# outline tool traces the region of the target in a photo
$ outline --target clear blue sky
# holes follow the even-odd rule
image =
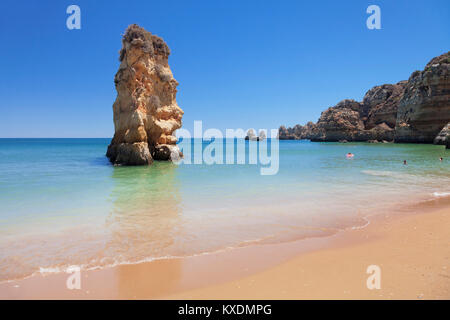
[[[450,50],[450,4],[449,0],[433,1],[376,0],[368,1],[233,1],[166,1],[93,1],[42,1],[2,0],[0,4],[1,57],[0,62],[0,137],[109,137],[113,136],[112,105],[116,96],[113,79],[119,65],[118,52],[121,46],[121,35],[129,24],[136,23],[164,39],[172,50],[169,62],[175,77],[179,82],[177,101],[184,110],[183,126],[192,131],[194,120],[203,120],[204,127],[224,128],[278,128],[280,124],[291,125],[317,120],[322,110],[345,98],[362,99],[365,92],[373,86],[407,79],[414,70],[421,69],[433,57]],[[82,30],[67,30],[66,25],[66,7],[75,3],[81,7]],[[381,30],[367,30],[366,25],[366,9],[371,3],[381,7]]]

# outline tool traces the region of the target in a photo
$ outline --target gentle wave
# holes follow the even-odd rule
[[[178,259],[190,258],[214,254],[225,252],[231,250],[240,248],[242,246],[238,245],[236,246],[228,246],[215,250],[186,255],[171,255],[156,257],[148,257],[132,261],[129,260],[121,261],[116,260],[115,262],[107,264],[101,265],[96,265],[92,266],[92,263],[77,265],[52,266],[48,267],[39,267],[39,271],[32,272],[32,273],[25,276],[20,277],[11,279],[0,280],[0,284],[3,283],[9,283],[24,280],[38,275],[45,276],[56,274],[67,273],[71,273],[74,267],[79,268],[81,272],[98,270],[102,270],[115,267],[127,265],[133,265],[161,260]]]
[[[373,176],[390,177],[398,177],[403,175],[402,173],[391,171],[387,171],[369,170],[363,170],[362,173]]]
[[[180,259],[197,257],[221,253],[236,249],[258,245],[276,244],[303,240],[309,238],[331,236],[337,232],[341,232],[350,229],[352,230],[364,228],[370,224],[370,221],[366,218],[362,218],[364,224],[351,226],[340,229],[336,229],[332,228],[333,232],[314,236],[301,237],[301,238],[294,237],[288,240],[277,239],[277,234],[268,235],[264,237],[251,240],[245,240],[235,244],[222,247],[214,250],[184,255],[168,255],[156,257],[146,257],[134,260],[124,260],[116,259],[111,263],[102,264],[97,261],[92,260],[91,262],[78,265],[74,264],[67,264],[58,266],[40,267],[35,271],[30,274],[16,278],[0,280],[0,283],[9,283],[24,280],[38,275],[47,276],[54,274],[71,273],[77,268],[82,272],[97,270],[102,270],[127,265],[133,265],[162,260]],[[303,226],[301,229],[325,230],[326,228],[307,227]],[[273,241],[266,241],[270,239]]]
[[[435,197],[448,197],[450,196],[450,192],[434,192],[433,195]]]

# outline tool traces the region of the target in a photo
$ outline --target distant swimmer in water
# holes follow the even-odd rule
[[[403,162],[404,165],[407,165],[407,161],[405,159]]]
[[[354,157],[354,154],[353,154],[349,152],[350,153],[347,153],[346,157],[349,159]]]
[[[440,159],[441,163],[443,160],[443,158],[441,156]]]

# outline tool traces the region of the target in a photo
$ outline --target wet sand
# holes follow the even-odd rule
[[[276,244],[257,245],[194,257],[162,260],[130,265],[124,265],[102,270],[85,271],[81,273],[81,289],[68,290],[66,286],[68,274],[38,275],[27,279],[0,284],[0,299],[450,299],[450,207],[446,201],[445,206],[431,203],[409,210],[407,214],[380,214],[370,219],[370,223],[366,228],[343,231],[333,236]],[[381,289],[369,290],[365,284],[369,275],[365,272],[369,265],[378,265],[381,269]]]

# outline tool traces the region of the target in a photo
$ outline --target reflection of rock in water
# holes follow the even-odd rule
[[[105,247],[105,256],[114,258],[114,260],[122,263],[127,261],[134,262],[176,254],[175,240],[179,222],[180,201],[179,186],[177,176],[177,167],[174,163],[157,162],[153,166],[139,167],[115,167],[112,176],[115,184],[110,197],[113,203],[112,210],[107,221],[107,228],[110,232],[110,237]],[[172,276],[176,276],[179,272],[178,268],[172,272]]]

